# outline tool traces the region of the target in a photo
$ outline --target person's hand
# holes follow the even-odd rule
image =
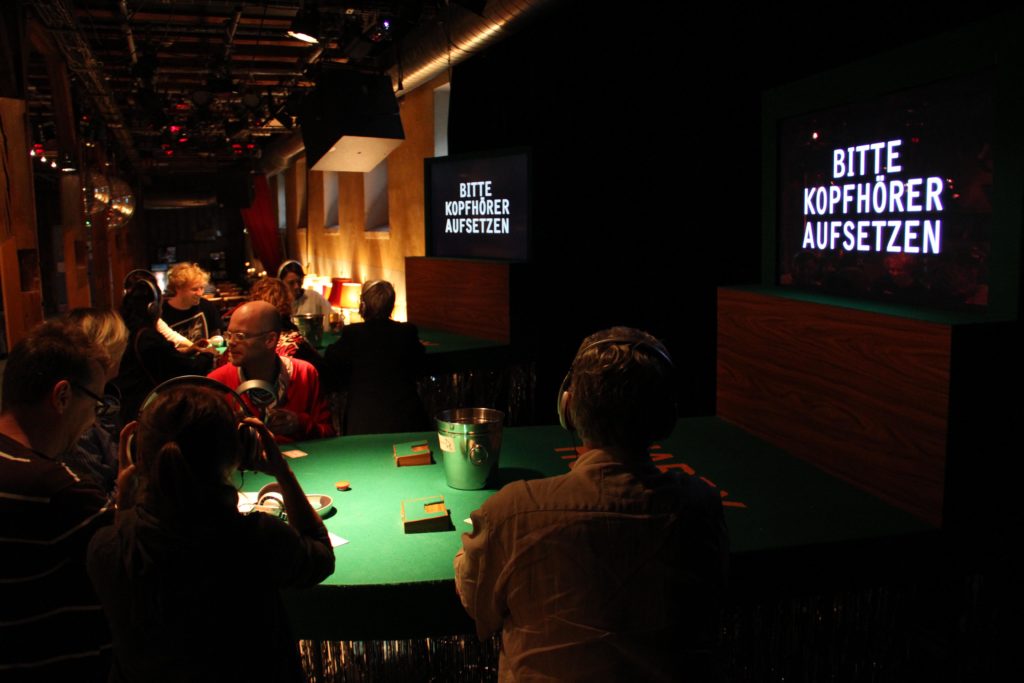
[[[204,353],[215,357],[219,356],[219,353],[209,340],[205,339],[201,339],[197,341],[189,348],[190,352],[195,354]]]
[[[266,422],[266,426],[274,433],[288,436],[296,432],[299,427],[299,419],[297,413],[286,409],[272,409],[268,411]]]
[[[255,465],[257,470],[279,479],[281,474],[290,471],[286,461],[269,428],[256,417],[246,417],[243,422],[253,426],[260,436],[262,456]]]

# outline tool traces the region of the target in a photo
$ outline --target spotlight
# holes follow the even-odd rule
[[[368,40],[374,43],[379,43],[391,38],[391,23],[389,19],[384,19],[372,28],[370,32],[366,35]]]
[[[315,6],[301,8],[293,20],[287,35],[298,40],[311,44],[318,44],[319,40],[317,36],[320,29],[320,18],[318,10]]]

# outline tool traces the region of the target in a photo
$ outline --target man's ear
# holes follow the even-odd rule
[[[69,381],[64,378],[55,384],[50,394],[51,405],[61,414],[66,410],[71,400],[71,396],[73,390]]]

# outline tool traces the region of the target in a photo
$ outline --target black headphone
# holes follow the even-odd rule
[[[641,339],[622,337],[611,337],[595,341],[580,349],[574,358],[570,368],[563,379],[558,391],[556,408],[560,425],[570,431],[575,431],[568,406],[570,397],[569,388],[571,384],[572,376],[578,359],[591,349],[612,344],[624,344],[629,346],[631,351],[638,349],[642,349],[656,357],[671,374],[675,373],[674,364],[667,351],[659,344],[653,344]],[[667,410],[665,415],[658,420],[655,438],[663,438],[672,432],[676,421],[676,412],[674,402],[670,410]]]
[[[157,286],[153,284],[155,276],[152,272],[144,269],[136,269],[127,273],[123,281],[123,294],[127,296],[130,292],[138,283],[143,282],[150,288],[152,295],[152,300],[147,306],[147,313],[151,318],[156,319],[160,317],[162,305],[162,296]],[[129,281],[136,275],[140,276],[132,282]]]
[[[286,267],[292,264],[298,266],[301,275],[304,277],[305,273],[304,269],[301,263],[293,259],[289,259],[280,264],[277,273],[277,279],[283,279],[284,271]]]
[[[140,415],[151,402],[164,391],[181,386],[204,387],[224,394],[229,400],[233,399],[246,417],[252,417],[253,413],[242,399],[239,394],[218,381],[199,375],[185,375],[170,379],[158,385],[148,393],[142,402],[139,411]],[[255,470],[262,457],[263,446],[259,432],[253,425],[240,421],[237,426],[242,448],[242,456],[239,465],[239,469]],[[134,436],[132,433],[127,444],[127,455],[130,463],[135,463],[137,459]]]

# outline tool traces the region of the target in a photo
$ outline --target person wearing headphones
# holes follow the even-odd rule
[[[121,437],[122,473],[115,524],[96,534],[89,544],[86,567],[111,627],[114,647],[110,681],[157,683],[165,681],[304,681],[296,640],[290,632],[280,590],[315,585],[334,572],[335,558],[328,534],[266,427],[252,416],[240,420],[241,397],[204,378],[183,378],[158,388],[147,398],[138,422],[127,425]],[[287,522],[265,512],[240,513],[233,478],[239,468],[263,472],[277,479]]]
[[[228,344],[227,353],[230,363],[222,366],[210,373],[209,377],[234,390],[244,391],[239,387],[252,381],[265,382],[272,399],[266,414],[266,424],[280,442],[322,438],[334,435],[331,412],[321,392],[319,373],[313,365],[300,359],[279,355],[276,350],[282,327],[281,317],[276,308],[267,301],[251,301],[242,305],[232,314],[225,338]],[[259,413],[250,393],[244,397],[254,413]]]
[[[312,289],[303,289],[303,283],[305,274],[301,264],[294,260],[287,260],[278,268],[278,278],[282,280],[292,293],[292,313],[296,315],[319,314],[323,316],[323,327],[326,332],[330,327],[330,317],[332,310],[328,301],[318,292]]]
[[[390,317],[395,304],[395,291],[390,282],[378,280],[365,283],[362,288],[359,312],[365,322],[348,325],[343,328],[337,341],[326,350],[322,373],[325,390],[347,391],[347,401],[341,421],[342,433],[346,435],[415,431],[431,428],[415,385],[425,359],[425,349],[419,340],[417,328],[412,324],[393,321]]]
[[[566,475],[507,484],[472,514],[473,532],[463,535],[463,547],[455,558],[456,588],[482,639],[502,630],[499,680],[675,681],[716,679],[715,645],[728,548],[719,491],[703,481],[674,469],[663,474],[651,461],[648,448],[671,433],[676,421],[674,370],[666,349],[653,336],[622,326],[592,335],[582,343],[557,399],[562,425],[579,433],[584,448]]]
[[[129,330],[128,344],[121,361],[120,371],[113,382],[121,394],[120,424],[124,424],[136,418],[142,400],[152,389],[165,380],[182,375],[196,374],[203,375],[209,372],[213,365],[213,356],[204,353],[196,354],[182,353],[157,330],[162,308],[162,297],[158,287],[145,275],[146,271],[137,271],[138,275],[126,279],[126,289],[120,310],[121,316]]]

